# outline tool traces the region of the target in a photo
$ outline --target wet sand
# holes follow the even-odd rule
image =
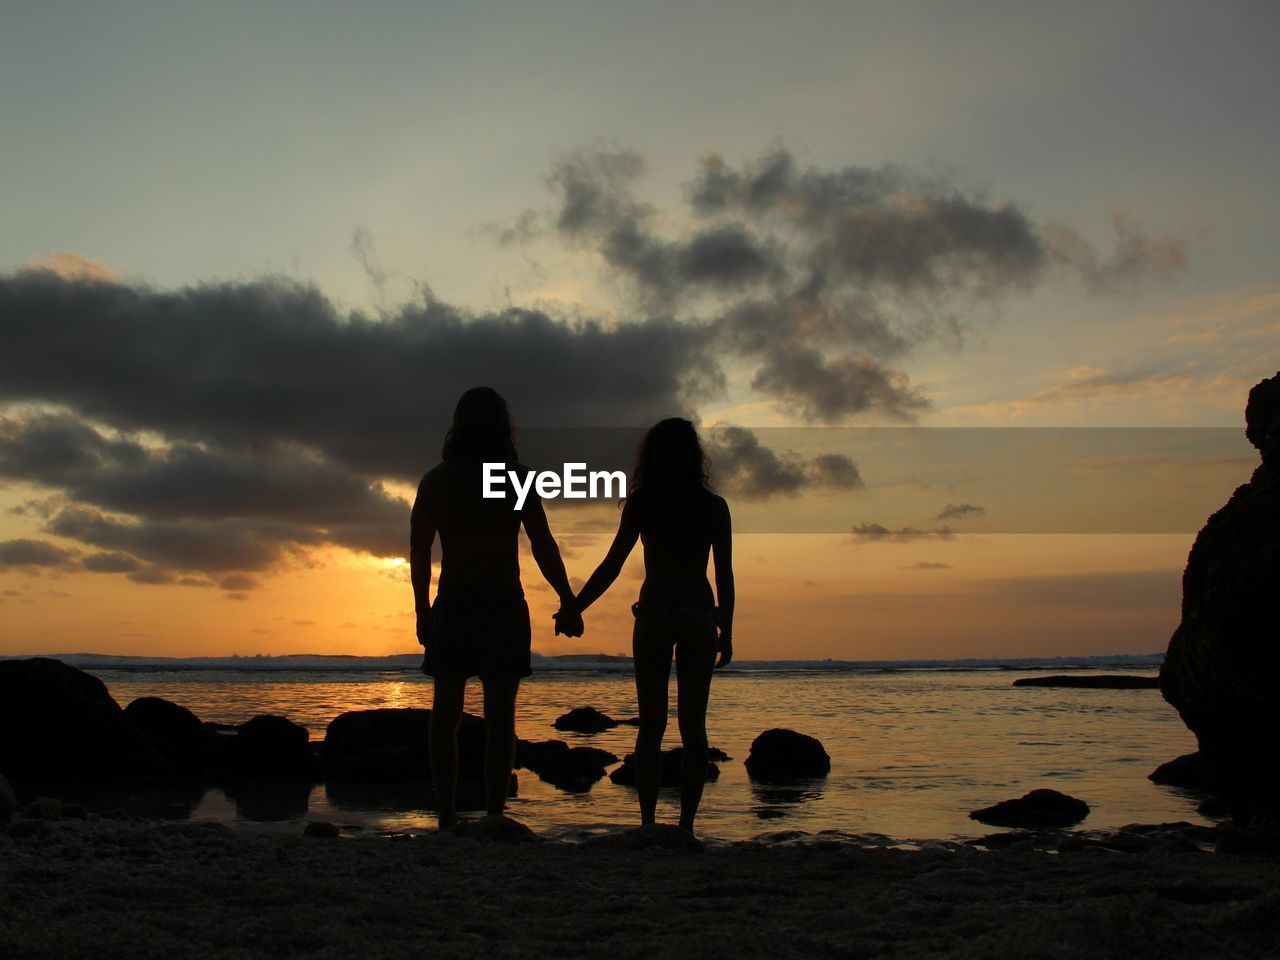
[[[216,823],[91,820],[18,820],[0,840],[0,956],[11,958],[317,957],[322,958],[468,957],[645,958],[834,956],[955,957],[1273,957],[1280,946],[1280,856],[1214,850],[1215,834],[1201,827],[1112,834],[1061,834],[1044,839],[1047,850],[1005,834],[1001,850],[946,842],[905,850],[839,835],[795,835],[707,845],[700,851],[648,845],[621,833],[585,842],[498,843],[451,836],[322,838],[263,833]]]

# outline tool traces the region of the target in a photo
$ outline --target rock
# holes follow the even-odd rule
[[[517,746],[516,765],[530,770],[537,774],[542,780],[569,792],[586,792],[596,782],[605,776],[606,768],[620,759],[615,754],[602,749],[580,746],[572,747],[560,740],[520,741]]]
[[[330,722],[326,730],[324,752],[327,779],[398,783],[425,779],[429,774],[429,734],[430,710],[415,708],[352,711],[341,714]]]
[[[660,778],[660,787],[673,787],[679,785],[683,760],[683,747],[677,747],[663,751]],[[623,764],[609,774],[610,781],[619,785],[634,787],[636,783],[634,753],[629,753],[624,757]],[[705,782],[716,782],[720,774],[719,767],[713,762],[708,761]]]
[[[123,712],[142,732],[175,772],[186,775],[200,772],[208,765],[213,751],[212,734],[193,712],[186,708],[159,697],[144,697],[133,700]]]
[[[1178,757],[1159,766],[1148,775],[1148,779],[1157,784],[1178,787],[1212,794],[1220,784],[1220,779],[1216,771],[1199,751]]]
[[[1021,678],[1014,681],[1012,686],[1021,687],[1085,688],[1092,689],[1152,689],[1159,688],[1159,677],[1148,676],[1104,674],[1102,675],[1056,675],[1040,677]]]
[[[527,826],[505,815],[485,815],[477,820],[461,821],[453,829],[453,834],[460,838],[486,842],[507,843],[511,844],[539,842],[541,838]]]
[[[419,708],[386,708],[345,712],[329,723],[324,742],[325,775],[330,779],[363,782],[402,783],[429,779],[429,739],[431,711]],[[483,780],[483,760],[487,730],[484,718],[464,713],[459,724],[459,777],[464,781]]]
[[[703,844],[692,833],[677,826],[664,824],[652,824],[629,829],[624,831],[607,833],[587,838],[580,844],[586,848],[616,849],[628,851],[655,848],[694,853],[704,852]]]
[[[121,709],[99,678],[50,658],[0,661],[0,771],[15,782],[27,779],[58,780],[106,779],[121,774],[159,774],[166,766],[157,751]]]
[[[1222,776],[1221,788],[1239,815],[1277,812],[1280,800],[1272,785],[1280,779],[1280,704],[1276,697],[1273,679],[1280,670],[1280,604],[1276,600],[1276,584],[1280,582],[1280,377],[1279,373],[1251,389],[1246,412],[1246,436],[1260,452],[1262,460],[1249,481],[1235,490],[1228,502],[1207,520],[1192,546],[1183,577],[1181,621],[1172,636],[1160,675],[1162,693],[1196,735],[1202,755]]]
[[[304,837],[331,839],[340,837],[340,830],[337,825],[326,821],[311,821],[306,824],[303,833]]]
[[[619,725],[620,721],[606,715],[592,707],[588,706],[573,709],[557,718],[552,725],[558,730],[588,734],[598,733]]]
[[[969,818],[990,825],[1013,827],[1058,828],[1072,825],[1085,819],[1090,812],[1088,803],[1055,790],[1037,788],[1020,798],[1003,801],[992,806],[971,812]]]
[[[59,799],[43,796],[33,800],[25,806],[22,812],[25,818],[34,820],[57,821],[64,819],[64,809],[62,803]]]
[[[830,758],[818,739],[787,729],[775,728],[766,731],[756,737],[751,746],[749,755],[744,764],[751,779],[759,781],[780,781],[824,777],[830,772]]]
[[[236,772],[242,776],[301,777],[314,776],[318,771],[315,757],[310,750],[308,730],[282,716],[260,714],[239,727],[232,744],[231,757]]]
[[[4,831],[12,821],[17,808],[17,803],[15,795],[9,783],[5,777],[0,774],[0,832]]]

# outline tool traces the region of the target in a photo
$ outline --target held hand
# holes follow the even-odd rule
[[[561,608],[553,617],[555,624],[555,634],[573,638],[582,636],[585,628],[581,613],[575,609],[562,604]]]
[[[718,669],[726,666],[732,661],[733,653],[733,649],[732,638],[721,629],[717,639],[717,650],[719,654],[715,667]]]
[[[419,616],[417,619],[416,633],[419,644],[425,648],[428,644],[428,640],[429,632],[428,628],[429,622],[429,617],[423,616]]]

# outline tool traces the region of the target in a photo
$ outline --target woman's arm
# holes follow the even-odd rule
[[[425,646],[427,641],[430,606],[431,554],[436,532],[435,524],[427,505],[428,497],[420,486],[411,514],[410,551],[409,556],[410,572],[417,622],[416,630],[419,643]]]
[[[734,578],[732,568],[732,539],[731,518],[727,502],[721,498],[714,525],[712,544],[720,632],[718,640],[719,657],[716,667],[723,667],[732,660],[733,652],[732,640],[735,599]]]
[[[624,505],[618,530],[607,554],[577,596],[577,604],[579,611],[583,611],[603,595],[614,582],[635,545],[640,533],[639,521],[633,501],[629,499]]]

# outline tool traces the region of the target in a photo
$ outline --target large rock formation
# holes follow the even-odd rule
[[[240,726],[232,744],[231,759],[234,772],[242,776],[301,777],[318,777],[319,761],[311,750],[308,730],[282,716],[260,714]]]
[[[150,742],[121,709],[100,679],[50,658],[0,661],[0,772],[15,781],[30,779],[104,779],[119,775],[164,773],[166,765]]]
[[[327,727],[324,749],[326,772],[329,779],[381,783],[406,782],[429,779],[429,738],[431,710],[418,708],[384,708],[346,712],[333,719]],[[482,780],[486,730],[484,718],[464,713],[459,724],[459,777],[464,780]]]
[[[182,706],[159,697],[141,697],[131,702],[124,710],[125,715],[136,725],[175,772],[185,775],[200,774],[209,764],[214,748],[213,735],[193,712]]]
[[[1276,600],[1280,578],[1280,373],[1251,389],[1246,412],[1246,435],[1263,457],[1249,482],[1239,487],[1226,504],[1208,519],[1192,546],[1183,578],[1182,620],[1171,639],[1160,677],[1162,692],[1197,737],[1203,758],[1238,813],[1278,808],[1274,784],[1280,781],[1280,701],[1276,696],[1275,678],[1280,672],[1280,603]]]
[[[824,777],[830,772],[830,758],[821,742],[815,738],[785,728],[774,728],[761,733],[751,744],[749,755],[744,763],[750,778],[758,782],[779,782]]]

